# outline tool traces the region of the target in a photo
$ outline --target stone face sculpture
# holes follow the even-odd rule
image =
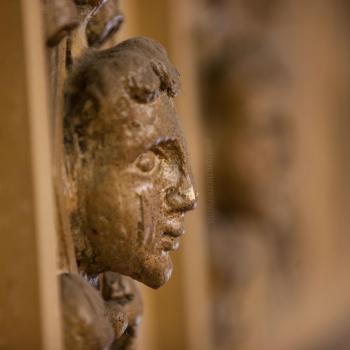
[[[124,274],[155,288],[160,287],[169,279],[172,269],[169,252],[178,248],[180,236],[184,233],[183,224],[184,213],[195,206],[196,198],[183,137],[179,125],[173,99],[179,88],[179,75],[169,62],[163,49],[151,39],[137,38],[131,39],[105,51],[93,51],[86,54],[77,65],[67,86],[64,130],[67,172],[69,181],[68,189],[72,204],[70,216],[73,236],[79,270],[90,275],[108,271]]]
[[[161,287],[169,278],[172,272],[172,264],[169,252],[178,249],[180,237],[184,234],[184,213],[196,206],[196,197],[185,144],[174,105],[174,98],[180,87],[179,74],[169,61],[163,48],[151,39],[135,37],[104,51],[87,50],[72,68],[65,89],[65,102],[63,126],[65,172],[66,176],[64,188],[77,265],[80,274],[61,274],[61,285],[64,316],[66,349],[133,349],[142,308],[140,297],[131,277],[153,288]]]
[[[179,88],[179,74],[169,61],[163,48],[152,40],[143,38],[131,39],[111,48],[115,42],[114,35],[123,21],[118,0],[44,0],[44,7],[50,74],[55,159],[55,181],[60,249],[59,260],[61,297],[65,346],[67,350],[95,350],[102,349],[134,350],[142,312],[142,299],[133,278],[156,289],[168,280],[173,270],[169,252],[178,248],[183,229],[184,213],[195,206],[196,200],[188,159],[173,100]]]

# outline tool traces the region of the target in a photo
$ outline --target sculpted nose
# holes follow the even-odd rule
[[[171,210],[183,212],[187,211],[192,210],[196,207],[197,203],[197,196],[193,185],[190,179],[184,179],[178,187],[172,187],[168,189],[166,196],[166,201]]]

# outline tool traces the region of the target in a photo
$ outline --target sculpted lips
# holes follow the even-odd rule
[[[183,222],[182,217],[180,218],[169,219],[165,224],[163,232],[164,232],[161,241],[162,243],[162,247],[164,251],[173,251],[178,249],[179,247],[180,242],[180,238],[185,232],[185,230],[183,226]]]

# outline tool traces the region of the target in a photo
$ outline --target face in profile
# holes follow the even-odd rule
[[[155,288],[160,287],[169,279],[172,271],[172,264],[169,253],[179,248],[181,237],[184,233],[184,214],[195,207],[196,197],[184,142],[173,100],[166,91],[161,91],[146,102],[140,102],[139,98],[129,98],[134,93],[127,89],[125,93],[114,92],[113,77],[109,76],[105,82],[106,86],[111,86],[106,95],[100,97],[98,112],[85,131],[90,137],[83,147],[85,156],[78,175],[79,179],[77,187],[79,220],[82,224],[82,233],[90,243],[92,252],[88,265],[95,271],[113,271],[129,276]]]
[[[166,96],[148,106],[135,106],[130,119],[121,121],[119,126],[124,132],[112,131],[105,141],[110,140],[111,147],[97,151],[102,153],[91,162],[91,176],[85,184],[87,192],[86,198],[87,234],[96,254],[96,258],[100,264],[113,271],[128,275],[153,287],[159,287],[169,279],[172,269],[169,252],[177,249],[184,231],[183,222],[185,212],[193,208],[196,200],[183,141],[174,108]]]

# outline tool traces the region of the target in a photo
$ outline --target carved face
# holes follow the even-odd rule
[[[104,270],[110,270],[130,276],[154,288],[161,287],[169,278],[172,271],[172,263],[168,253],[179,248],[179,241],[184,232],[183,224],[185,212],[193,208],[197,202],[182,134],[178,124],[178,119],[172,99],[163,93],[154,102],[145,104],[136,103],[125,97],[120,97],[116,102],[106,101],[99,113],[102,118],[97,118],[93,130],[99,128],[103,137],[86,163],[86,174],[80,184],[81,197],[84,201],[86,220],[85,233],[92,246],[96,264]],[[106,120],[106,125],[99,124],[101,119]]]
[[[287,178],[289,167],[289,160],[290,146],[288,116],[286,112],[285,98],[281,92],[277,91],[276,87],[270,88],[266,86],[262,89],[257,89],[253,92],[243,90],[240,99],[236,96],[230,96],[231,100],[237,102],[227,110],[227,119],[224,124],[225,128],[218,129],[215,139],[215,145],[214,170],[220,209],[228,215],[239,212],[247,214],[252,213],[259,216],[273,218],[283,218],[287,213]]]

